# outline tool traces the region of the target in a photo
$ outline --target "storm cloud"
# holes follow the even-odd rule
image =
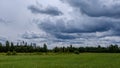
[[[53,19],[49,18],[45,19],[41,21],[39,21],[38,27],[47,33],[51,34],[52,35],[58,39],[67,40],[65,39],[70,40],[74,40],[82,38],[88,40],[88,38],[92,40],[92,38],[95,42],[95,39],[99,41],[100,43],[100,40],[99,39],[107,37],[120,36],[120,31],[119,33],[120,28],[119,25],[120,27],[119,12],[119,7],[116,6],[119,6],[119,3],[120,2],[112,0],[108,3],[106,0],[97,0],[99,1],[94,0],[88,1],[90,0],[83,1],[85,0],[63,0],[62,2],[66,3],[64,4],[69,4],[71,8],[71,5],[73,9],[72,14],[68,14],[71,15],[72,19],[68,20],[67,19],[66,17]],[[109,41],[101,40],[103,42],[107,42]],[[118,2],[118,4],[116,4],[117,2]],[[80,9],[78,10],[75,9]],[[72,15],[73,14],[75,15]]]
[[[49,46],[47,47],[53,47],[57,45],[61,45],[65,46],[71,44],[80,46],[81,45],[86,46],[93,45],[91,46],[100,45],[105,45],[105,46],[109,44],[120,44],[120,39],[119,41],[120,35],[120,0],[74,0],[43,0],[45,1],[35,0],[18,0],[14,1],[2,0],[0,2],[0,28],[0,40],[4,41],[4,39],[15,41],[16,40],[24,40],[28,42],[31,42],[39,44],[47,43]],[[3,24],[3,23],[7,23],[8,24]],[[1,38],[1,37],[5,37],[6,38]]]
[[[70,5],[76,8],[81,9],[79,10],[83,12],[82,13],[89,15],[87,16],[95,17],[99,17],[103,16],[108,17],[115,17],[119,18],[120,16],[120,1],[118,0],[108,0],[110,1],[106,0],[62,0],[60,1],[66,2]]]
[[[39,25],[41,28],[42,29],[48,32],[55,32],[70,33],[88,33],[97,32],[101,32],[110,30],[113,26],[111,21],[106,20],[102,20],[102,21],[98,19],[93,20],[89,20],[89,22],[87,21],[81,22],[80,20],[74,21],[75,20],[71,21],[72,20],[65,22],[64,20],[60,19],[59,21],[59,19],[53,22],[51,20],[47,20],[41,21],[41,23]],[[48,25],[50,26],[45,26]]]
[[[116,36],[114,35],[119,36],[120,34],[120,32],[118,32],[120,28],[119,26],[120,24],[119,22],[114,20],[108,19],[103,19],[105,18],[100,19],[94,18],[96,19],[90,19],[92,18],[88,19],[87,17],[84,19],[88,21],[82,21],[78,19],[68,21],[64,21],[64,19],[57,19],[54,21],[51,20],[53,19],[49,19],[42,21],[40,21],[39,25],[38,23],[38,27],[47,33],[51,33],[50,34],[55,36],[56,38],[61,39],[71,39],[80,38],[83,33],[85,34],[85,33],[87,34],[99,32],[100,33],[106,33],[104,34],[100,37],[109,36],[114,36],[112,35]],[[80,35],[75,35],[78,34]]]
[[[29,11],[30,9],[32,13],[35,14],[44,14],[54,16],[58,16],[63,14],[57,7],[47,6],[46,8],[41,6],[36,6],[32,5],[28,7]]]

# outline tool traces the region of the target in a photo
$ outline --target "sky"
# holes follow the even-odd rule
[[[27,41],[25,42],[32,43],[30,42],[35,43],[39,45],[41,45],[44,43],[48,44],[48,47],[53,48],[51,47],[60,46],[67,46],[71,44],[75,46],[95,46],[99,45],[103,46],[107,46],[111,44],[120,44],[120,0],[73,0],[0,0],[0,42],[4,42],[7,40],[14,42]]]

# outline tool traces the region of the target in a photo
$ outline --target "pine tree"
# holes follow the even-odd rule
[[[6,41],[6,52],[9,51],[10,51],[10,45],[9,41]]]
[[[2,52],[2,43],[0,41],[0,52]]]
[[[46,52],[48,51],[47,46],[45,43],[43,46],[43,51]]]
[[[11,42],[11,46],[10,51],[14,51],[15,47],[14,49],[14,44],[15,43]]]

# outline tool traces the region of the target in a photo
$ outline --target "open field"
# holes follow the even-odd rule
[[[20,55],[12,56],[0,55],[0,68],[120,68],[120,54],[115,54],[105,53],[107,54],[102,53],[98,54],[99,53],[83,53],[78,55],[72,54],[68,54],[64,55],[66,54],[50,55]]]

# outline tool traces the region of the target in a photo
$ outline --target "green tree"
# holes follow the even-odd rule
[[[73,46],[71,45],[70,44],[69,52],[74,52]]]
[[[43,46],[43,52],[47,52],[48,51],[47,46],[45,43]]]
[[[57,46],[52,50],[56,53],[59,52],[59,48]]]
[[[10,51],[10,45],[9,41],[6,41],[6,52],[9,51]]]
[[[110,45],[108,48],[109,52],[110,52],[114,53],[119,52],[119,48],[118,45]]]
[[[12,41],[11,44],[10,51],[14,51],[15,47],[14,49],[14,43]]]
[[[2,43],[0,41],[0,52],[2,52]]]

